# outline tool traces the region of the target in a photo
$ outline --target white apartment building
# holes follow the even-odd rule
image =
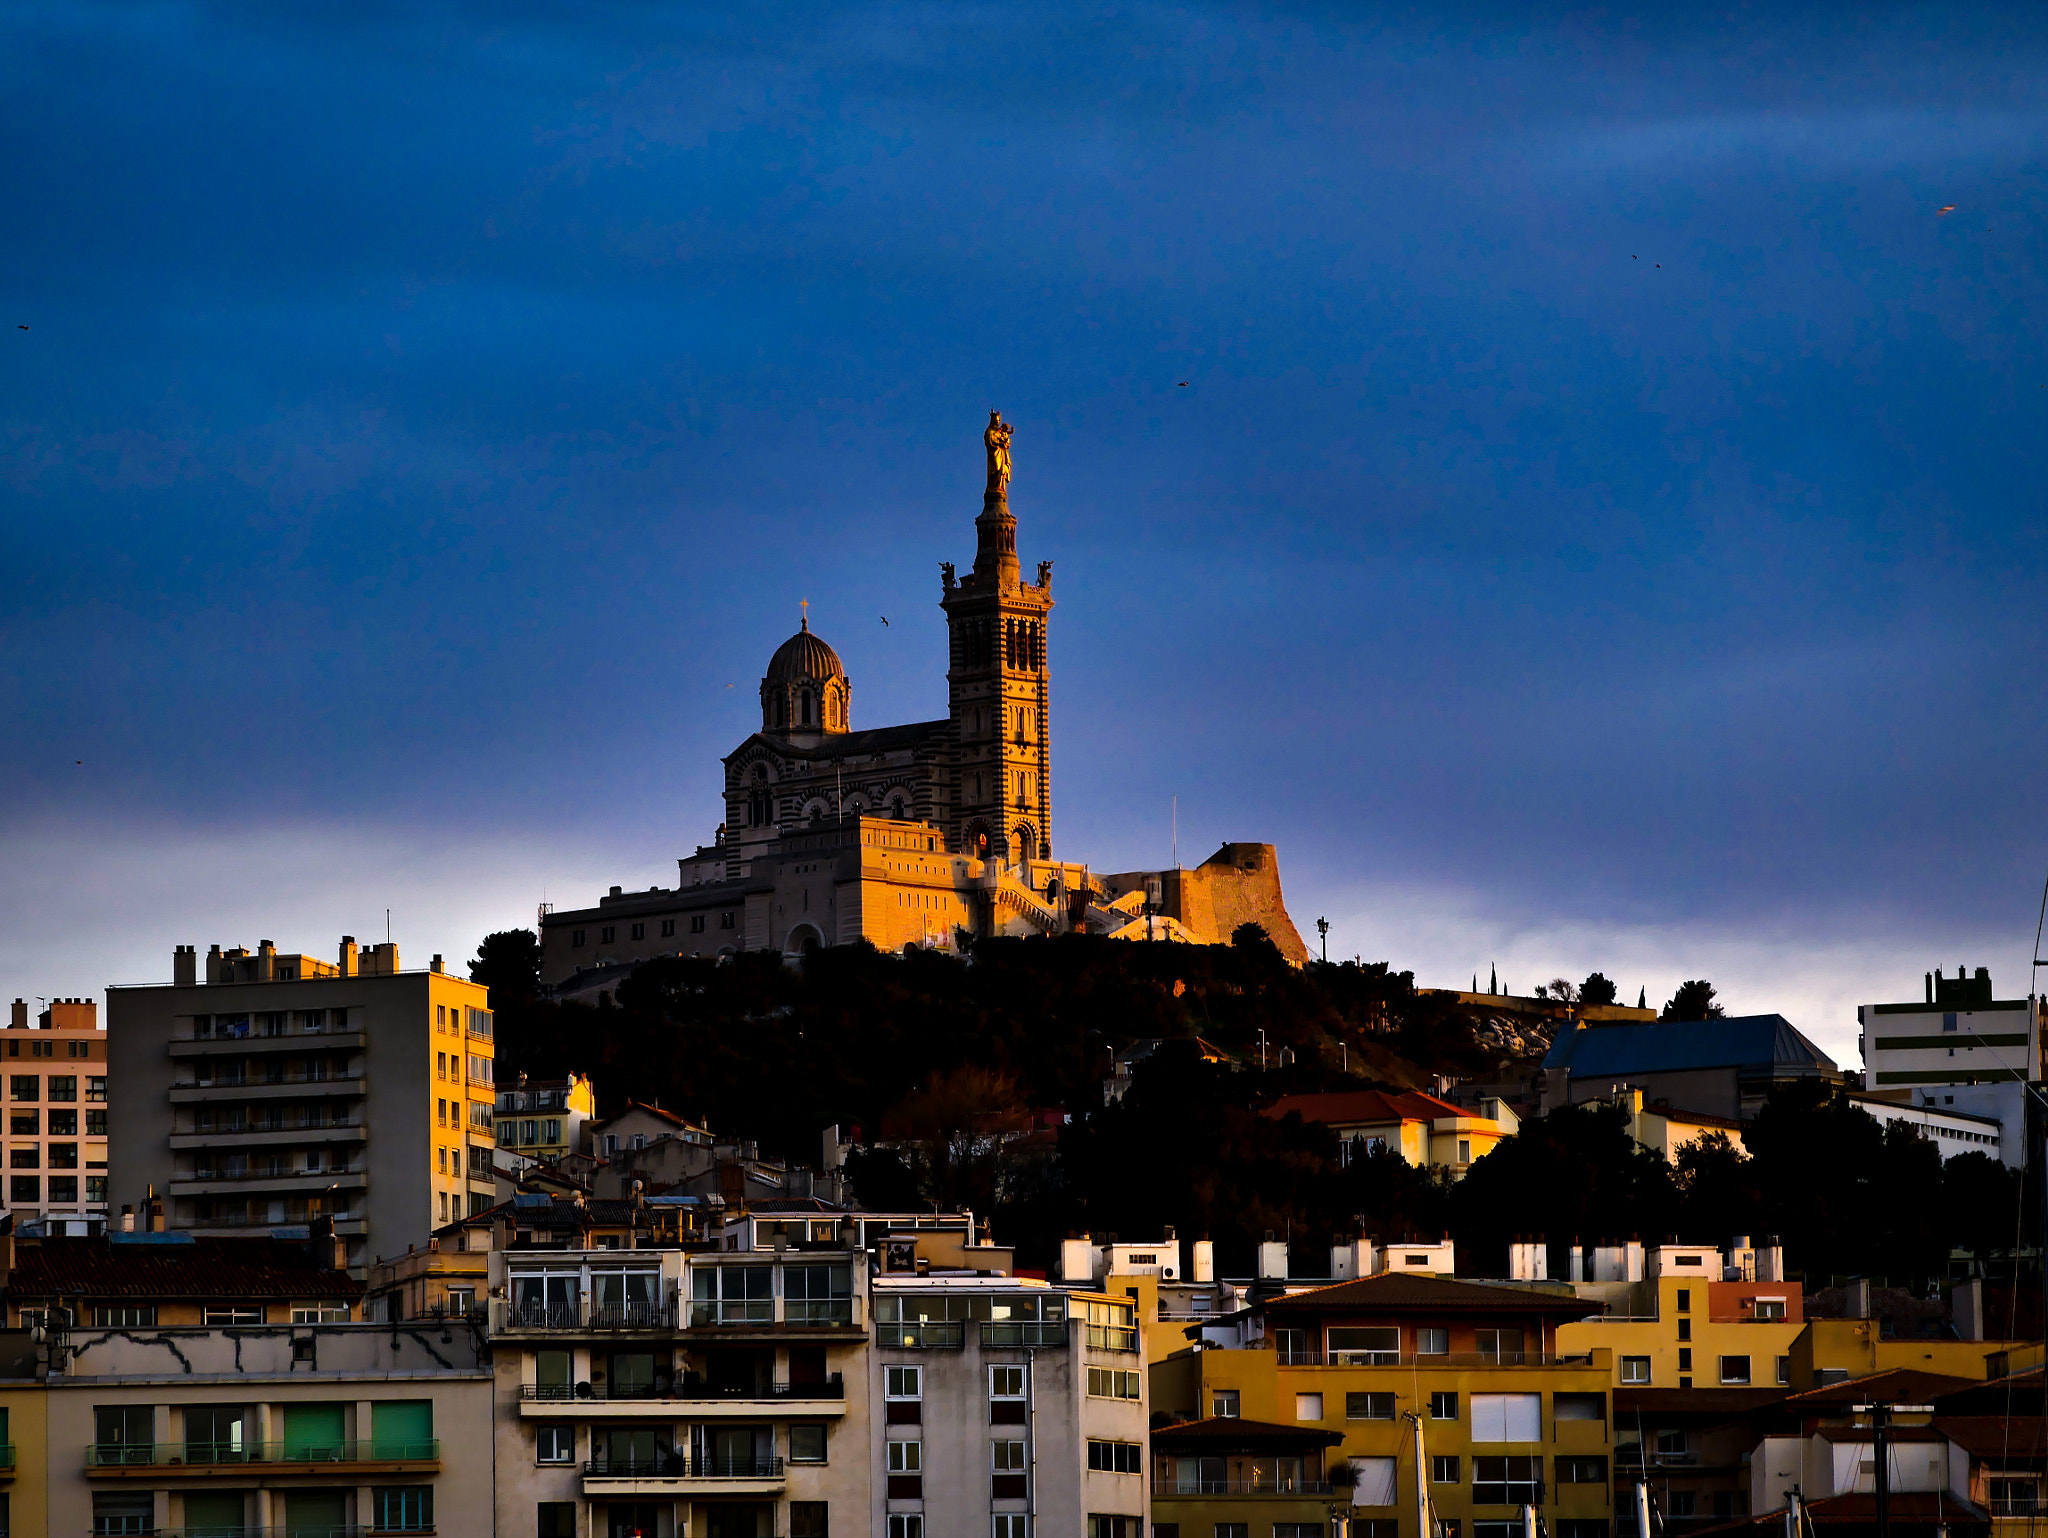
[[[1866,1091],[1925,1090],[2032,1080],[2042,1078],[2039,998],[1995,999],[1987,968],[1967,977],[1959,966],[1956,978],[1927,973],[1923,1001],[1864,1005],[1858,1008]]]
[[[109,1138],[110,1185],[117,1200],[138,1204],[153,1189],[171,1229],[229,1236],[329,1218],[348,1244],[349,1267],[360,1277],[368,1260],[424,1243],[431,1229],[494,1203],[494,1028],[485,987],[441,970],[402,971],[393,944],[362,948],[344,936],[335,963],[280,952],[267,940],[256,951],[211,949],[202,981],[194,948],[177,948],[172,983],[108,990],[109,1080],[123,1111]]]
[[[880,1273],[874,1280],[875,1347],[869,1365],[869,1395],[880,1408],[872,1454],[873,1499],[866,1531],[880,1538],[935,1538],[987,1534],[992,1538],[1142,1538],[1149,1521],[1148,1406],[1144,1343],[1132,1299],[1005,1276],[913,1271]]]

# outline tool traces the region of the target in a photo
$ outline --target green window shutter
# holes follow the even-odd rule
[[[339,1461],[344,1451],[344,1406],[338,1403],[286,1403],[284,1420],[284,1448],[286,1458],[295,1461]]]
[[[189,1538],[239,1538],[245,1527],[246,1496],[242,1491],[195,1492],[184,1495],[184,1530]]]
[[[432,1402],[428,1400],[380,1401],[372,1406],[372,1424],[373,1458],[429,1458],[434,1456]]]
[[[346,1495],[339,1491],[318,1490],[286,1493],[285,1498],[285,1538],[331,1538],[335,1532],[346,1532]]]

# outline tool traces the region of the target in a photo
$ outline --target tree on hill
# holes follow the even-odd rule
[[[493,1011],[518,1009],[538,996],[542,951],[536,935],[529,929],[515,929],[488,934],[479,945],[476,957],[469,964],[470,980],[484,984],[490,990],[489,1005]]]
[[[1579,1003],[1583,1006],[1610,1006],[1615,1004],[1617,996],[1616,984],[1596,970],[1586,978],[1578,989]]]
[[[1715,1000],[1716,990],[1712,984],[1704,980],[1690,980],[1681,984],[1673,996],[1664,1006],[1659,1018],[1665,1021],[1693,1021],[1724,1018],[1726,1009]]]

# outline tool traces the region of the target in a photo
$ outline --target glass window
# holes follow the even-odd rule
[[[994,1472],[1015,1473],[1025,1472],[1026,1467],[1026,1444],[1020,1440],[1002,1439],[991,1443],[991,1467]]]
[[[153,1304],[128,1304],[124,1305],[96,1305],[91,1315],[96,1328],[154,1328],[157,1324],[157,1307]]]
[[[51,1101],[76,1101],[78,1097],[78,1081],[75,1075],[52,1075],[49,1079],[49,1089],[47,1099]]]
[[[49,1184],[49,1202],[53,1205],[75,1205],[78,1201],[78,1176],[51,1176]]]
[[[1472,1501],[1479,1505],[1515,1505],[1540,1503],[1541,1459],[1533,1456],[1474,1456]],[[1486,1396],[1475,1395],[1475,1420],[1478,1401]]]
[[[372,1505],[377,1529],[381,1531],[424,1531],[433,1528],[433,1488],[428,1485],[373,1488]]]
[[[890,1366],[885,1369],[885,1398],[895,1400],[914,1400],[921,1399],[922,1368],[915,1366]]]
[[[1395,1405],[1396,1397],[1393,1393],[1357,1392],[1346,1392],[1346,1419],[1391,1420],[1395,1418]]]
[[[1333,1365],[1355,1366],[1362,1365],[1395,1365],[1399,1359],[1399,1329],[1394,1327],[1333,1327],[1328,1330],[1328,1349]]]
[[[1624,1356],[1621,1361],[1621,1376],[1620,1381],[1624,1384],[1647,1384],[1652,1381],[1651,1370],[1651,1358],[1647,1356]]]
[[[828,1503],[821,1501],[808,1502],[792,1501],[789,1508],[790,1538],[829,1538],[829,1512]]]
[[[892,1513],[887,1516],[887,1538],[925,1538],[921,1514],[907,1513]]]
[[[257,1325],[264,1323],[264,1310],[262,1305],[205,1307],[202,1312],[202,1323],[207,1326]]]
[[[1560,1392],[1553,1395],[1553,1417],[1560,1421],[1572,1420],[1601,1421],[1606,1418],[1606,1395],[1599,1393]]]
[[[990,1398],[995,1399],[1011,1399],[1022,1400],[1025,1396],[1025,1369],[1020,1365],[998,1365],[990,1367]]]
[[[577,1503],[573,1501],[561,1502],[542,1502],[537,1504],[537,1538],[576,1538],[576,1521]]]
[[[1533,1443],[1541,1440],[1541,1394],[1473,1394],[1470,1440],[1476,1442],[1504,1442]]]
[[[1746,1356],[1723,1355],[1720,1359],[1720,1382],[1727,1385],[1748,1385],[1751,1380],[1750,1358]]]
[[[792,1462],[819,1463],[826,1461],[826,1427],[821,1423],[794,1423],[789,1428],[789,1457]]]
[[[1297,1393],[1295,1397],[1295,1420],[1299,1422],[1320,1422],[1323,1418],[1323,1395],[1319,1392]]]
[[[1456,1455],[1433,1455],[1431,1459],[1431,1483],[1456,1485],[1460,1482],[1460,1458]]]
[[[10,1201],[15,1204],[36,1204],[40,1202],[41,1177],[32,1175],[14,1175],[9,1178]]]
[[[1416,1330],[1416,1350],[1418,1355],[1446,1355],[1449,1350],[1449,1330],[1445,1327],[1421,1327]]]
[[[1215,1390],[1212,1394],[1212,1415],[1218,1418],[1239,1418],[1241,1396],[1239,1390],[1233,1389]]]
[[[1432,1393],[1430,1399],[1429,1414],[1432,1419],[1447,1420],[1455,1420],[1459,1418],[1458,1393],[1438,1391]]]
[[[1025,1513],[999,1513],[992,1516],[991,1538],[1029,1538],[1029,1516]],[[1172,1535],[1163,1533],[1160,1525],[1155,1524],[1154,1538],[1177,1538],[1177,1528]]]
[[[542,1424],[536,1430],[536,1462],[541,1463],[571,1463],[575,1461],[573,1424]]]
[[[1580,1456],[1576,1457],[1557,1457],[1556,1462],[1556,1476],[1558,1484],[1605,1484],[1607,1480],[1607,1466],[1605,1457],[1595,1456]]]
[[[1089,1470],[1094,1471],[1138,1474],[1142,1472],[1141,1448],[1138,1444],[1114,1441],[1090,1440],[1087,1445]]]
[[[40,1099],[40,1075],[11,1075],[10,1080],[10,1099],[15,1102],[32,1102]]]
[[[154,1497],[150,1491],[121,1491],[117,1492],[96,1492],[93,1497],[93,1534],[98,1535],[146,1534],[154,1531]]]
[[[921,1440],[892,1440],[886,1443],[888,1472],[896,1474],[915,1474],[921,1472]]]
[[[765,1324],[772,1321],[772,1267],[767,1265],[711,1265],[692,1268],[692,1324],[697,1325],[741,1324]]]

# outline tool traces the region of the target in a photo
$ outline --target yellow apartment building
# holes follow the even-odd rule
[[[1212,1345],[1171,1356],[1151,1368],[1154,1407],[1198,1423],[1231,1418],[1334,1435],[1325,1452],[1299,1450],[1286,1478],[1246,1464],[1204,1465],[1173,1426],[1154,1448],[1153,1505],[1158,1538],[1207,1538],[1217,1521],[1247,1521],[1253,1538],[1269,1538],[1273,1524],[1327,1519],[1286,1514],[1334,1498],[1351,1516],[1353,1538],[1421,1538],[1420,1505],[1463,1538],[1514,1538],[1524,1506],[1534,1507],[1552,1538],[1604,1538],[1611,1521],[1611,1361],[1606,1350],[1569,1354],[1558,1345],[1559,1328],[1594,1307],[1560,1290],[1478,1284],[1397,1271],[1257,1301],[1227,1322],[1234,1343],[1216,1345],[1226,1322],[1204,1330]]]
[[[1488,1099],[1481,1115],[1420,1091],[1394,1093],[1369,1090],[1284,1096],[1263,1113],[1276,1119],[1297,1113],[1306,1122],[1328,1126],[1340,1139],[1340,1159],[1347,1164],[1357,1154],[1382,1149],[1399,1153],[1412,1167],[1444,1169],[1460,1179],[1472,1164],[1519,1130],[1519,1120],[1502,1101]]]
[[[1574,1287],[1585,1302],[1604,1304],[1608,1312],[1559,1326],[1559,1349],[1573,1354],[1605,1349],[1613,1363],[1615,1385],[1636,1388],[1759,1388],[1795,1384],[1794,1343],[1805,1327],[1801,1284],[1783,1280],[1780,1253],[1768,1239],[1762,1251],[1740,1244],[1726,1255],[1713,1246],[1616,1247],[1629,1267],[1643,1270],[1640,1280],[1577,1282]],[[1724,1280],[1730,1269],[1750,1280]]]
[[[103,1231],[108,1209],[108,1098],[107,1035],[98,1025],[96,1002],[85,999],[52,999],[31,1028],[27,1003],[14,1000],[5,1041],[8,1134],[6,1208],[16,1219],[43,1217],[52,1231],[83,1234]]]
[[[1893,1370],[1914,1371],[1954,1378],[1982,1380],[1991,1375],[1993,1359],[2008,1365],[2028,1344],[2038,1353],[2039,1343],[1968,1340],[1886,1338],[1881,1335],[1881,1320],[1867,1318],[1815,1319],[1804,1323],[1788,1346],[1789,1382],[1800,1392]]]
[[[24,1335],[17,1335],[0,1348],[0,1532],[35,1534],[49,1532],[46,1471],[48,1456],[47,1416],[48,1396],[42,1384],[35,1380],[35,1353]]]

